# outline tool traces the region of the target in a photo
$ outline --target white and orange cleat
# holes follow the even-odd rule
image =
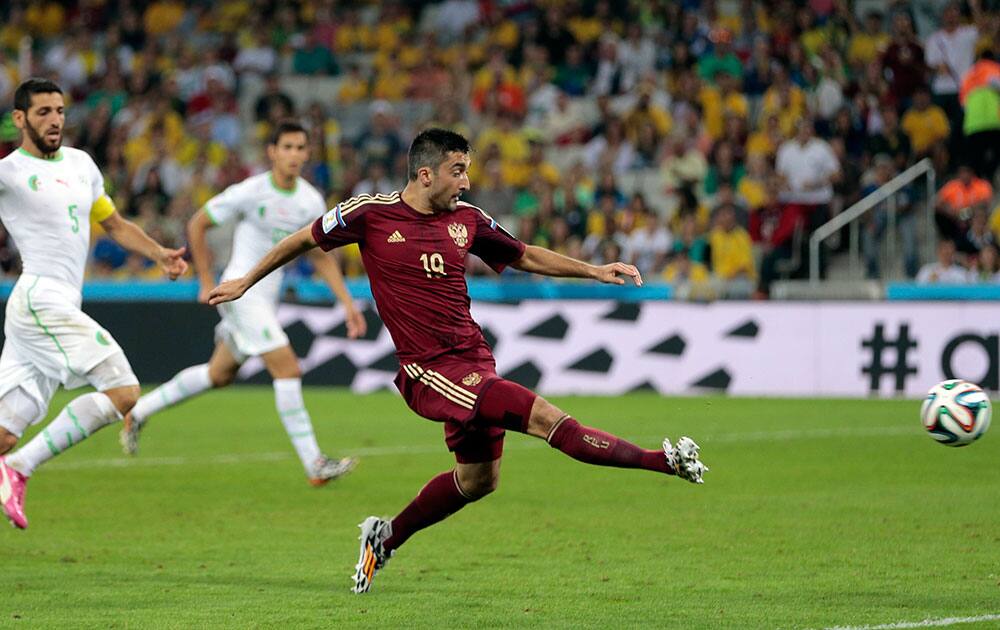
[[[323,455],[315,463],[309,477],[309,483],[315,487],[320,487],[351,472],[357,464],[358,460],[352,457],[346,457],[338,459],[330,458]]]
[[[370,589],[375,575],[386,564],[393,554],[392,550],[387,552],[382,544],[391,536],[392,531],[391,522],[371,515],[364,522],[359,525],[361,532],[360,539],[361,543],[359,560],[356,566],[356,571],[353,576],[354,586],[351,590],[355,593],[365,593]]]
[[[14,527],[20,529],[26,529],[29,524],[24,513],[24,499],[28,477],[7,465],[6,459],[0,456],[0,504],[5,515]]]
[[[133,456],[137,454],[139,446],[139,438],[144,423],[138,420],[131,411],[123,417],[123,427],[120,432],[119,437],[119,441],[123,451],[127,455]]]

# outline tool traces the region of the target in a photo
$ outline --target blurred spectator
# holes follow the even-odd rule
[[[743,66],[739,59],[732,50],[732,33],[722,28],[717,28],[711,32],[711,38],[713,45],[712,51],[699,59],[698,66],[698,74],[704,81],[715,82],[719,74],[726,74],[738,79],[743,77]]]
[[[869,155],[887,154],[891,157],[897,170],[902,170],[908,165],[912,151],[909,136],[900,129],[898,115],[894,107],[885,106],[880,109],[881,123],[881,128],[869,137],[866,150]]]
[[[962,118],[962,111],[959,101],[959,93],[963,77],[972,66],[975,59],[975,48],[979,35],[978,23],[984,21],[978,0],[971,0],[967,3],[973,14],[975,24],[962,24],[960,4],[954,0],[950,0],[945,6],[940,16],[940,28],[934,31],[927,40],[926,49],[926,61],[932,75],[930,86],[936,104],[942,108],[954,130],[960,129]]]
[[[306,75],[335,75],[340,73],[339,66],[331,50],[320,40],[315,32],[310,32],[304,36],[304,40],[300,45],[295,47],[292,59],[292,69],[294,73]]]
[[[709,260],[708,251],[708,242],[702,235],[697,216],[693,213],[686,213],[680,219],[678,236],[673,242],[673,253],[678,253],[683,250],[692,261],[702,264],[707,264]]]
[[[267,31],[261,30],[253,34],[252,42],[241,48],[233,63],[234,71],[263,76],[270,76],[276,69],[278,60],[276,52],[270,41]]]
[[[373,160],[368,163],[366,171],[366,177],[355,185],[351,193],[352,196],[363,194],[367,194],[372,195],[398,189],[396,185],[388,178],[388,170],[384,162],[380,160]]]
[[[704,193],[709,196],[717,194],[721,184],[726,183],[732,188],[737,188],[745,173],[744,167],[736,161],[732,147],[729,143],[719,142],[713,151],[709,168],[703,183]]]
[[[360,66],[356,63],[350,65],[346,76],[338,88],[337,99],[341,105],[350,105],[364,100],[369,97],[370,91],[369,78],[364,75]]]
[[[915,90],[912,105],[903,116],[901,126],[908,136],[913,150],[917,157],[923,157],[929,155],[935,144],[944,142],[948,139],[950,131],[949,124],[945,111],[939,106],[932,104],[929,91],[923,86]]]
[[[628,92],[637,87],[643,78],[653,73],[655,69],[656,51],[654,44],[651,38],[644,36],[641,23],[631,21],[626,28],[625,38],[619,43],[618,50],[622,70],[620,86],[622,92]]]
[[[940,236],[954,244],[962,240],[967,230],[973,206],[989,203],[994,192],[989,182],[976,176],[970,166],[963,165],[959,167],[957,176],[945,184],[938,193],[935,214],[935,219]]]
[[[996,244],[987,244],[979,250],[978,256],[975,258],[973,270],[970,273],[970,282],[989,283],[1000,283],[1000,255],[998,255],[998,250]]]
[[[550,61],[557,67],[562,66],[564,61],[568,56],[571,49],[579,56],[579,61],[570,63],[578,63],[582,58],[582,51],[579,46],[575,46],[575,41],[571,33],[566,27],[562,7],[557,4],[552,4],[545,10],[537,38],[537,43],[546,49]]]
[[[558,65],[553,81],[557,87],[572,96],[583,96],[587,91],[591,77],[590,69],[584,58],[584,50],[578,45],[572,44],[565,52],[564,61]]]
[[[847,2],[839,3],[851,29],[851,34],[847,54],[847,62],[856,67],[862,67],[877,60],[888,46],[890,37],[883,31],[883,14],[876,10],[870,10],[865,14],[863,28],[858,24],[854,14],[850,9]]]
[[[991,181],[995,175],[1000,161],[1000,63],[996,62],[992,51],[988,50],[982,53],[979,59],[965,75],[962,82],[961,101],[965,109],[964,118],[965,158],[971,164],[977,175]]]
[[[674,286],[675,296],[679,299],[710,299],[713,295],[710,283],[710,275],[706,266],[702,263],[691,259],[689,251],[685,248],[676,249],[669,262],[664,269],[661,275],[662,279]]]
[[[973,258],[986,246],[995,246],[995,238],[988,225],[988,213],[984,203],[973,207],[969,223],[969,228],[964,237],[957,245],[959,251]]]
[[[650,275],[663,268],[666,258],[672,247],[673,238],[665,222],[647,208],[641,196],[635,196],[632,201],[639,200],[643,207],[645,215],[644,219],[627,237],[625,248],[625,260],[636,266],[644,275]]]
[[[370,107],[370,122],[355,142],[361,163],[365,165],[378,161],[384,164],[390,164],[403,148],[403,143],[394,127],[394,108],[385,100],[375,100]]]
[[[908,13],[899,10],[892,17],[892,39],[883,56],[881,62],[886,72],[890,96],[895,104],[902,109],[908,108],[912,97],[917,88],[924,85],[927,72],[924,56],[924,49],[916,39],[913,29],[912,21]]]
[[[594,80],[591,86],[591,92],[596,95],[618,95],[625,91],[623,80],[623,68],[618,56],[618,39],[612,34],[607,34],[598,42],[597,62]]]
[[[917,276],[917,282],[923,284],[929,284],[933,283],[946,284],[965,283],[969,281],[969,274],[967,270],[956,262],[956,248],[953,241],[943,238],[937,245],[937,261],[928,263],[921,268]]]
[[[295,112],[295,106],[291,97],[281,89],[280,78],[277,74],[267,74],[263,91],[254,104],[254,114],[257,121],[268,121],[273,123],[282,119],[293,116]]]
[[[784,178],[786,187],[781,195],[780,200],[802,212],[808,219],[808,225],[818,225],[819,221],[824,220],[825,212],[833,197],[833,183],[839,179],[841,171],[839,162],[829,144],[823,140],[814,136],[814,129],[811,121],[805,120],[799,123],[797,132],[794,138],[783,143],[778,151],[776,161],[776,172]]]
[[[730,203],[717,208],[713,228],[709,234],[708,241],[711,254],[711,269],[714,275],[727,283],[726,294],[732,296],[748,297],[753,289],[756,275],[750,237],[747,231],[737,224],[735,208]]]
[[[602,172],[606,169],[620,176],[630,169],[635,158],[635,151],[633,145],[625,134],[624,125],[619,118],[614,118],[609,121],[603,134],[596,136],[587,143],[583,151],[583,161],[588,168],[595,171]]]

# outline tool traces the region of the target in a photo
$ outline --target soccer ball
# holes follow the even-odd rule
[[[921,407],[921,419],[925,428],[934,439],[948,446],[958,447],[968,445],[982,436],[989,428],[991,417],[991,404],[985,392],[977,385],[961,379],[950,379],[935,385],[929,392]]]

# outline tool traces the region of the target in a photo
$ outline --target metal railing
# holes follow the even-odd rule
[[[820,259],[822,243],[837,233],[845,226],[849,226],[849,250],[851,270],[853,276],[860,265],[860,254],[859,250],[860,236],[859,219],[868,212],[883,202],[887,202],[887,228],[885,232],[885,246],[888,260],[893,261],[897,259],[896,231],[897,215],[897,193],[919,177],[926,175],[926,207],[925,214],[929,234],[933,233],[933,219],[936,185],[936,173],[930,158],[925,158],[898,175],[878,189],[837,215],[814,231],[809,240],[809,281],[814,284],[820,282]],[[925,247],[933,247],[932,239],[925,238]]]

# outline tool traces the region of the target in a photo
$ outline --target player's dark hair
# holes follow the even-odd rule
[[[417,171],[423,167],[437,168],[451,152],[470,153],[470,145],[468,140],[460,134],[446,129],[436,128],[429,128],[419,133],[411,143],[408,153],[408,178],[411,182],[417,179]]]
[[[36,94],[55,93],[63,94],[60,87],[55,83],[47,79],[39,78],[29,78],[20,84],[16,89],[14,96],[14,109],[27,112],[31,105],[32,96]]]
[[[305,133],[308,142],[309,134],[307,130],[299,121],[291,119],[287,119],[279,122],[274,128],[268,140],[268,145],[277,145],[282,135],[289,133]]]

